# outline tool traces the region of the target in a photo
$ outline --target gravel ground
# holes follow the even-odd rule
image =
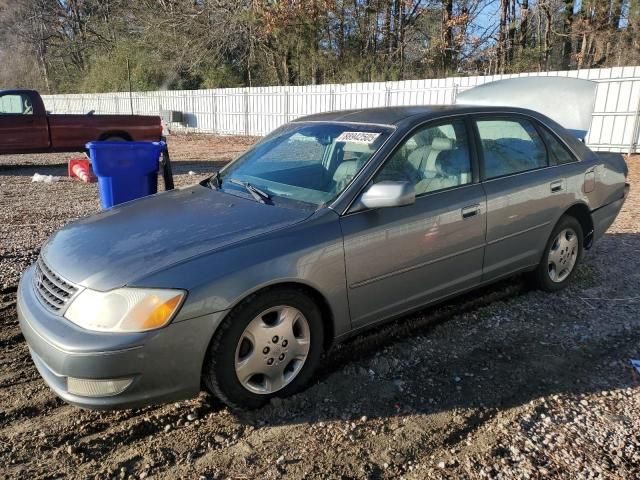
[[[403,319],[335,348],[326,358],[316,383],[303,393],[249,413],[233,413],[205,393],[193,400],[159,407],[108,413],[84,411],[58,401],[38,376],[16,322],[15,289],[20,274],[36,257],[45,238],[70,220],[99,210],[95,186],[64,179],[52,184],[31,184],[33,172],[61,175],[65,169],[54,165],[62,158],[50,156],[46,166],[31,167],[32,159],[0,159],[0,264],[0,459],[2,478],[399,478],[638,478],[640,474],[640,377],[630,366],[629,359],[640,358],[640,254],[640,220],[636,213],[640,200],[640,158],[630,159],[632,191],[620,216],[605,237],[587,255],[572,286],[559,295],[527,290],[521,279],[510,280]],[[171,138],[177,185],[193,183],[222,164],[201,160],[208,157],[222,163],[250,144],[254,139],[191,136]]]

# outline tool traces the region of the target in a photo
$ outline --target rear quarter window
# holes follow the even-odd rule
[[[544,128],[541,128],[542,136],[548,148],[549,160],[550,165],[560,165],[578,161],[573,154],[552,134]]]

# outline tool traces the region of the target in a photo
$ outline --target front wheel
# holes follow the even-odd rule
[[[556,225],[546,245],[542,260],[532,275],[535,285],[542,290],[553,292],[565,288],[574,276],[583,252],[583,233],[582,228],[578,220],[570,216],[563,216]]]
[[[233,408],[258,408],[275,396],[286,397],[301,390],[311,378],[320,360],[323,342],[323,329],[320,311],[314,301],[302,292],[295,289],[274,289],[247,298],[231,311],[219,327],[211,342],[203,374],[205,384],[212,393]]]

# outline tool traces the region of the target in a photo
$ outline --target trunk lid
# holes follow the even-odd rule
[[[490,82],[457,94],[456,104],[492,106],[505,106],[530,109],[545,115],[558,123],[578,138],[584,139],[590,127],[595,104],[595,98],[597,83],[581,79],[565,77],[521,77]]]

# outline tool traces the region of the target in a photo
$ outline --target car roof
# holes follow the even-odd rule
[[[314,114],[298,118],[295,122],[315,121],[360,123],[386,125],[395,125],[408,118],[415,117],[420,120],[444,116],[448,113],[454,114],[477,113],[520,113],[540,118],[541,114],[531,110],[513,107],[495,106],[483,106],[456,104],[454,105],[435,105],[380,107],[326,112]]]

